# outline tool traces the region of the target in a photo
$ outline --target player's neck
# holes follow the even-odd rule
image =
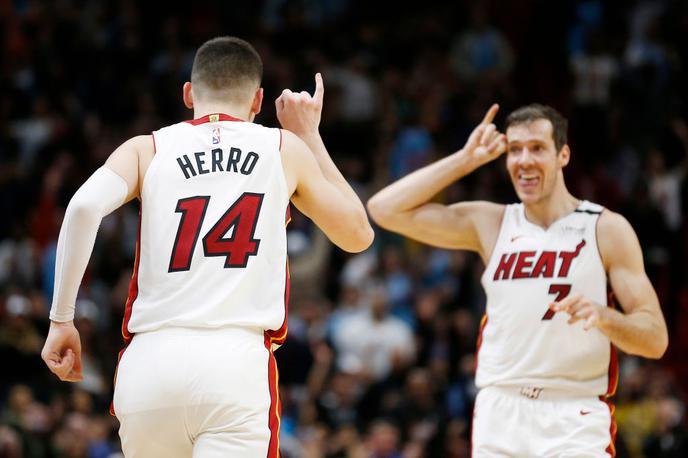
[[[194,119],[198,119],[211,114],[218,114],[220,113],[228,115],[232,117],[246,121],[252,121],[251,108],[244,105],[237,105],[225,103],[205,103],[203,104],[198,104],[194,105]]]
[[[532,223],[536,224],[544,228],[548,228],[552,224],[559,219],[573,212],[580,204],[580,200],[570,194],[564,184],[562,179],[555,188],[550,196],[538,202],[530,204],[524,204],[525,217]]]

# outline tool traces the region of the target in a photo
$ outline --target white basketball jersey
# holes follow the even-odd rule
[[[583,321],[568,325],[569,315],[563,312],[555,313],[549,311],[548,305],[571,294],[578,293],[601,305],[608,305],[607,278],[598,249],[596,235],[596,224],[603,207],[584,200],[574,212],[556,221],[547,230],[526,220],[523,203],[506,206],[499,235],[492,255],[482,277],[482,283],[487,295],[486,315],[481,326],[481,334],[478,344],[476,383],[479,387],[493,386],[507,386],[549,388],[587,396],[613,395],[617,379],[616,356],[608,338],[596,329],[583,330]]]
[[[172,327],[211,328],[236,326],[273,330],[267,335],[280,344],[286,334],[286,303],[288,290],[285,217],[290,199],[280,157],[281,131],[220,114],[215,114],[169,126],[154,132],[155,154],[145,176],[142,190],[140,237],[123,327],[125,339],[136,333]]]

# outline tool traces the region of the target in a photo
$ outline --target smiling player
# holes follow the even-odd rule
[[[609,398],[614,394],[618,377],[615,349],[650,358],[661,358],[668,344],[667,330],[655,292],[645,272],[639,242],[629,223],[620,215],[591,202],[578,200],[566,188],[563,172],[572,155],[567,143],[567,120],[550,107],[535,104],[520,108],[507,117],[504,136],[492,122],[499,108],[493,104],[462,149],[391,184],[370,199],[368,209],[379,226],[434,246],[478,252],[487,266],[481,279],[488,299],[478,344],[476,383],[480,390],[475,403],[472,441],[474,457],[511,456],[613,456],[615,428]],[[430,202],[438,192],[506,152],[506,166],[520,203],[507,205],[478,201],[446,205]],[[622,310],[617,311],[610,299],[609,286]]]

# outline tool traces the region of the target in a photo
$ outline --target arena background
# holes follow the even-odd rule
[[[265,106],[257,121],[275,127],[274,100],[284,88],[312,90],[314,72],[322,71],[327,89],[321,131],[333,157],[364,200],[389,181],[459,148],[492,101],[502,104],[498,124],[512,108],[535,101],[552,104],[570,118],[571,161],[565,181],[576,196],[596,201],[627,216],[640,237],[648,272],[658,292],[670,331],[670,350],[659,363],[623,356],[616,411],[619,457],[686,457],[688,449],[684,412],[688,370],[684,353],[688,348],[687,204],[688,102],[688,4],[684,1],[501,1],[407,2],[347,0],[158,2],[62,0],[53,1],[9,0],[0,2],[0,418],[0,457],[114,457],[120,454],[116,420],[107,414],[116,356],[121,345],[120,326],[134,252],[139,208],[133,202],[105,219],[79,296],[76,321],[83,341],[84,382],[76,384],[59,383],[38,357],[48,325],[47,315],[53,288],[55,245],[64,209],[75,190],[123,140],[193,116],[181,102],[181,86],[188,78],[195,48],[208,38],[224,34],[241,36],[254,44],[265,62]],[[378,230],[374,247],[357,257],[336,250],[303,218],[296,214],[289,230],[292,282],[289,339],[278,353],[283,405],[281,444],[284,457],[464,457],[469,455],[475,342],[485,301],[478,281],[483,267],[476,255],[431,249]],[[500,159],[445,191],[441,200],[480,199],[511,202],[516,199]]]

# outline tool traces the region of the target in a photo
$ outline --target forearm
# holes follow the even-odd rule
[[[101,168],[94,173],[75,194],[68,205],[58,239],[55,270],[55,280],[50,319],[56,322],[66,322],[73,320],[77,293],[93,249],[98,229],[103,217],[124,203],[127,195],[127,186],[125,181],[112,171],[106,168]]]
[[[439,192],[458,180],[474,171],[479,165],[461,150],[436,162],[417,170],[384,188],[371,198],[368,205],[372,213],[382,215],[389,213],[399,213],[413,209],[428,202]]]
[[[626,353],[651,358],[660,358],[666,350],[668,342],[667,331],[663,321],[658,321],[653,314],[642,310],[629,314],[625,314],[613,309],[607,308],[602,316],[598,328],[602,333],[606,335],[615,346]]]
[[[54,291],[50,319],[57,322],[66,322],[72,320],[75,312],[74,307],[80,283],[91,255],[102,216],[89,214],[88,210],[84,208],[76,209],[71,202],[66,211],[57,244]]]
[[[300,137],[312,151],[317,162],[326,180],[336,187],[342,194],[348,197],[359,206],[361,211],[365,212],[363,205],[360,200],[359,196],[355,192],[343,176],[332,160],[321,137],[317,131],[307,135],[300,135]]]

